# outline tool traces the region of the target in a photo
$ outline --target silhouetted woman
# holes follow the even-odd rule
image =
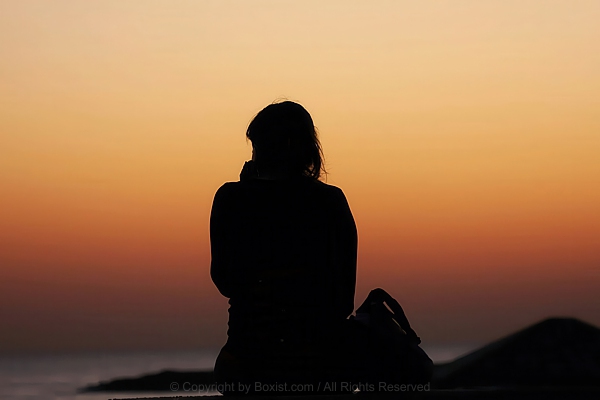
[[[219,291],[230,300],[228,339],[216,362],[215,373],[218,381],[225,384],[225,394],[255,392],[285,389],[268,385],[366,379],[365,370],[372,347],[366,344],[367,330],[348,318],[354,309],[357,251],[357,230],[347,201],[341,189],[318,181],[324,170],[321,148],[311,116],[301,105],[286,101],[269,105],[257,114],[248,127],[246,136],[252,142],[253,156],[243,167],[239,182],[226,182],[216,193],[211,214],[210,228],[212,261],[211,276]]]

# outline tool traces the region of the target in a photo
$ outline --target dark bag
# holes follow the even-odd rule
[[[385,376],[380,376],[379,379],[403,383],[426,383],[430,381],[433,371],[433,362],[419,345],[421,341],[416,332],[412,329],[400,304],[383,289],[378,288],[371,291],[364,302],[356,311],[355,321],[363,323],[369,327],[373,352],[380,353],[380,358],[375,360],[375,364],[379,364]]]

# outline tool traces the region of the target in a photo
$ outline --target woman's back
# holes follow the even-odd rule
[[[313,179],[300,177],[296,179],[271,180],[259,179],[244,179],[223,185],[216,194],[211,215],[211,248],[212,256],[211,275],[220,292],[230,299],[229,339],[228,344],[232,350],[241,355],[257,351],[263,352],[291,346],[299,348],[326,343],[330,332],[353,312],[356,271],[356,227],[346,200],[341,190]]]

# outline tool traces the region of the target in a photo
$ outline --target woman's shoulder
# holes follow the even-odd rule
[[[220,186],[217,190],[214,196],[214,201],[224,200],[235,196],[239,193],[240,189],[240,182],[226,182]]]
[[[217,189],[216,193],[219,194],[228,193],[236,190],[237,187],[240,182],[225,182]]]
[[[321,190],[333,196],[340,196],[345,197],[343,192],[341,188],[338,187],[318,180],[314,180],[315,185]]]

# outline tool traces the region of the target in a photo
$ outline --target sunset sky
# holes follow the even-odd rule
[[[224,181],[235,181],[252,148],[245,140],[246,125],[261,108],[280,98],[298,101],[309,110],[320,133],[328,171],[326,182],[341,187],[349,200],[359,231],[357,306],[372,287],[383,287],[399,300],[419,335],[428,343],[485,343],[549,316],[573,316],[600,326],[600,22],[599,0],[348,1],[142,1],[55,1],[5,0],[0,3],[0,343],[0,353],[101,350],[190,349],[221,346],[226,339],[227,303],[210,282],[208,222],[213,194]]]

